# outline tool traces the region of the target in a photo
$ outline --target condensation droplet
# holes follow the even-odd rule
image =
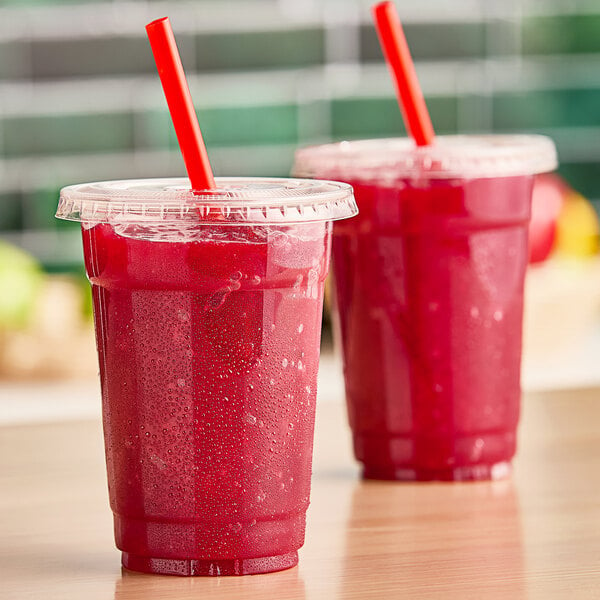
[[[472,318],[478,318],[480,313],[478,308],[474,306],[470,308],[470,314]]]
[[[286,358],[285,357],[282,361],[282,367],[285,368],[288,366],[288,359]]]
[[[503,316],[503,312],[504,311],[498,310],[494,312],[493,316],[494,320],[498,322],[502,320],[504,315]]]

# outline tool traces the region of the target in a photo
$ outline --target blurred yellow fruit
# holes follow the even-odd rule
[[[564,255],[580,257],[586,257],[596,254],[599,248],[600,232],[600,226],[597,214],[590,202],[577,192],[571,191],[566,197],[557,222],[556,243],[557,251]]]

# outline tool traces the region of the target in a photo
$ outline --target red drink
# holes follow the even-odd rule
[[[303,172],[310,160],[323,164],[327,150],[338,157],[337,169],[307,169],[311,175],[343,179],[353,184],[360,213],[357,218],[334,227],[333,256],[340,338],[343,354],[347,405],[356,456],[367,478],[417,480],[459,480],[496,478],[506,475],[516,448],[516,430],[519,417],[521,345],[524,279],[528,256],[527,235],[534,170],[519,162],[501,170],[491,142],[481,144],[474,150],[450,139],[449,148],[416,150],[403,146],[403,153],[389,141],[372,142],[369,167],[346,166],[343,147],[319,147],[303,164],[300,152],[297,171]],[[452,160],[460,160],[465,177],[452,170]],[[377,149],[381,146],[387,151],[377,165]],[[499,176],[491,177],[494,165]]]
[[[393,188],[353,184],[361,213],[354,220],[335,228],[333,252],[349,415],[357,457],[364,465],[364,476],[388,479],[463,479],[488,478],[505,470],[515,451],[520,394],[521,332],[524,276],[527,259],[527,233],[532,177],[516,177],[497,180],[433,181],[430,185],[416,187],[408,180]]]
[[[309,498],[323,287],[329,265],[330,221],[259,225],[228,223],[221,217],[206,224],[166,231],[163,226],[99,223],[83,229],[85,264],[92,287],[103,399],[103,414],[110,501],[115,519],[116,544],[123,552],[123,566],[140,571],[189,575],[216,575],[258,573],[289,568],[297,563],[297,550],[304,542],[305,516]]]

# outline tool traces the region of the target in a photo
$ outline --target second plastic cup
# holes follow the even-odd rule
[[[464,480],[496,478],[506,475],[515,452],[520,403],[520,376],[524,278],[528,255],[528,225],[534,174],[555,169],[556,157],[553,142],[541,136],[438,137],[434,146],[417,148],[409,138],[348,142],[303,149],[296,154],[295,175],[351,182],[360,211],[358,218],[335,226],[333,240],[333,261],[340,340],[343,354],[347,404],[355,451],[366,478],[409,480]]]
[[[309,498],[323,287],[329,264],[331,221],[356,214],[351,188],[344,184],[286,179],[217,179],[217,189],[193,195],[186,180],[121,181],[72,186],[62,190],[57,217],[81,221],[86,269],[92,286],[103,401],[103,417],[109,491],[117,545],[123,552],[123,565],[132,570],[179,575],[221,575],[259,573],[289,568],[297,563],[297,550],[303,543]]]

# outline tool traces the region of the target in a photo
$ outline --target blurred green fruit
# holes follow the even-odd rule
[[[84,318],[91,321],[93,320],[93,303],[90,283],[84,274],[79,280],[80,284],[80,288],[82,295],[82,307]]]
[[[41,266],[33,257],[22,250],[0,239],[0,329],[17,329],[26,327],[32,316],[44,276]]]

